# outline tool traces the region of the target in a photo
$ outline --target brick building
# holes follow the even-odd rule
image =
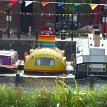
[[[44,13],[56,14],[56,4],[52,3],[47,4],[46,6],[42,6],[42,4],[40,3],[35,3],[35,2],[25,7],[25,2],[21,3],[17,2],[19,3],[14,4],[11,8],[12,16],[12,20],[10,24],[10,28],[13,29],[21,29],[22,32],[27,32],[29,28],[29,26],[32,26],[32,29],[37,30],[41,30],[43,26],[49,26],[53,28],[54,29],[56,29],[56,23],[60,22],[60,17],[59,20],[56,20],[56,15],[48,15]],[[7,29],[7,24],[6,17],[7,15],[5,11],[7,10],[9,2],[7,1],[1,1],[0,4],[0,28]],[[77,24],[78,24],[77,28],[81,27],[88,24],[93,24],[93,15],[82,15],[78,14],[77,19],[78,17]],[[79,13],[85,13],[85,8],[86,10],[87,4],[85,7],[85,4],[83,8],[79,8]],[[104,3],[107,2],[107,0],[100,0],[100,2],[100,3]],[[71,25],[69,25],[72,30],[72,24],[73,23],[70,23]],[[89,5],[89,9],[92,13],[92,11],[90,7]],[[92,0],[94,1],[92,2],[96,2],[96,0]],[[77,0],[79,3],[81,0],[80,1]],[[47,0],[50,1],[52,0]],[[99,0],[97,0],[98,2]],[[62,26],[64,26],[63,24]]]
[[[10,24],[10,28],[15,29],[21,29],[22,32],[27,32],[30,25],[31,27],[32,25],[32,29],[37,30],[41,30],[43,26],[49,26],[53,28],[55,27],[55,15],[50,16],[45,14],[46,13],[55,13],[55,4],[49,4],[45,6],[41,6],[43,5],[40,3],[33,3],[25,7],[25,2],[21,3],[17,3],[12,6],[10,10],[12,12],[11,17],[12,15],[12,19]],[[1,19],[0,22],[0,28],[7,29],[7,25],[6,16],[7,16],[6,11],[8,8],[8,6],[9,2],[7,1],[3,1],[1,2],[0,3],[0,12],[1,10],[0,19]]]

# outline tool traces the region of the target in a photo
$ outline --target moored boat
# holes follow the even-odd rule
[[[18,55],[17,51],[11,50],[0,50],[0,68],[1,70],[0,70],[2,73],[2,70],[9,70],[17,69],[19,65]]]
[[[24,72],[27,73],[36,73],[34,72],[38,73],[37,72],[41,73],[40,72],[44,73],[48,72],[49,73],[66,73],[66,57],[64,55],[64,51],[62,51],[55,46],[55,35],[53,35],[52,31],[47,31],[49,30],[43,32],[43,30],[40,35],[38,37],[38,47],[35,49],[31,49],[30,51],[30,55],[27,55],[26,53],[24,67]]]
[[[107,78],[107,39],[103,38],[103,36],[100,32],[99,29],[97,29],[93,28],[93,32],[88,34],[88,38],[86,39],[82,39],[78,41],[77,40],[76,47],[76,51],[77,49],[76,55],[75,70],[75,77],[78,78],[84,78],[92,76],[99,77]]]

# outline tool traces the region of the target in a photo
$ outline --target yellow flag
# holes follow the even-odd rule
[[[93,11],[97,6],[97,4],[90,4],[90,6],[92,9]]]

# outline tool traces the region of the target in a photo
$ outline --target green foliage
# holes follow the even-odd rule
[[[70,89],[72,89],[70,85],[66,85],[64,82],[60,81],[58,82],[56,82],[56,86],[53,93],[53,97],[54,105],[60,104],[58,105],[61,107],[72,107],[71,102],[71,98],[73,94],[72,90]]]
[[[0,107],[9,107],[13,106],[13,107],[17,104],[15,104],[16,100],[16,97],[15,90],[9,87],[6,87],[4,84],[1,88],[0,86]]]
[[[107,86],[104,86],[100,89],[98,89],[94,90],[92,94],[93,94],[95,100],[96,106],[97,107],[107,107]]]
[[[52,102],[51,98],[52,100],[52,93],[49,91],[45,89],[41,89],[36,97],[36,101],[35,105],[37,105],[34,107],[45,107],[43,106],[47,107],[51,107],[50,106]]]
[[[25,91],[20,87],[19,86],[15,87],[8,87],[4,85],[0,87],[0,107],[58,107],[56,106],[61,107],[107,107],[107,86],[101,87],[100,89],[96,89],[92,90],[81,88],[79,86],[75,80],[75,89],[70,86],[71,85],[66,85],[66,83],[64,83],[64,81],[57,80],[59,81],[56,81],[56,85],[54,89],[47,90],[46,88],[38,89],[31,91]]]

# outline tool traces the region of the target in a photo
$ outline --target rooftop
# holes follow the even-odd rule
[[[15,54],[17,52],[13,50],[0,50],[0,56],[11,56]]]

